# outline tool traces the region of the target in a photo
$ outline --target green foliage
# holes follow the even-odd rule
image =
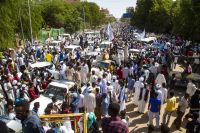
[[[84,22],[84,14],[85,16],[86,28],[95,28],[100,25],[104,24],[108,21],[106,21],[106,17],[105,14],[101,13],[100,10],[99,6],[95,3],[89,2],[83,2],[75,4],[75,6],[78,12],[79,12],[82,19]]]
[[[15,18],[16,20],[16,15],[14,15],[17,11],[16,4],[12,2],[14,1],[12,0],[8,0],[4,1],[1,1],[0,8],[0,19],[1,17],[0,26],[0,32],[1,30],[0,37],[0,49],[3,50],[1,49],[6,49],[7,47],[14,46],[13,44],[14,38],[14,31],[16,23]],[[10,10],[11,9],[13,10]]]
[[[175,35],[180,35],[186,38],[188,38],[194,40],[200,40],[200,26],[199,28],[200,22],[200,1],[196,0],[176,0],[175,2],[172,0],[137,0],[137,5],[134,12],[131,20],[131,24],[137,26],[142,29],[145,28],[147,31],[159,33],[171,33]]]
[[[115,18],[106,19],[105,14],[101,13],[98,5],[94,3],[86,2],[81,2],[74,4],[70,4],[65,1],[67,0],[30,0],[30,5],[32,25],[32,30],[33,36],[35,39],[38,35],[41,28],[59,28],[64,27],[65,31],[69,33],[73,33],[79,30],[84,27],[84,22],[83,24],[84,17],[83,8],[85,11],[86,28],[95,28],[105,23],[111,22],[115,20]],[[29,10],[28,5],[28,0],[0,0],[0,19],[1,17],[0,26],[0,50],[5,49],[9,47],[14,47],[15,42],[17,34],[19,38],[22,38],[22,31],[23,31],[24,35],[25,39],[29,39],[29,41],[31,37],[30,32]],[[21,25],[22,23],[23,30],[22,30]]]

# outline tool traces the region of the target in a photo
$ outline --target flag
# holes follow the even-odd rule
[[[107,34],[110,42],[111,41],[114,39],[114,36],[111,25],[109,24],[108,23],[107,30]]]
[[[144,30],[140,35],[141,39],[144,39],[145,37],[145,28]]]
[[[144,30],[140,35],[139,32],[136,36],[137,40],[141,40],[140,41],[144,39],[145,37],[145,28]]]

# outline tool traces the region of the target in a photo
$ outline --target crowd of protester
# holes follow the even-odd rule
[[[52,97],[52,103],[48,104],[44,111],[47,114],[58,114],[81,113],[85,111],[88,113],[87,127],[89,132],[95,133],[100,132],[100,126],[104,133],[129,133],[128,127],[131,122],[126,114],[126,103],[130,102],[138,107],[138,113],[142,114],[149,113],[149,131],[154,130],[153,121],[154,116],[156,120],[155,130],[160,130],[160,127],[168,127],[171,115],[175,112],[176,116],[174,123],[177,130],[181,130],[182,120],[188,107],[190,108],[188,114],[184,117],[193,119],[185,127],[188,133],[198,133],[200,125],[198,120],[200,91],[192,79],[187,84],[185,94],[177,100],[175,92],[177,92],[176,83],[177,81],[175,73],[170,76],[170,73],[176,66],[179,57],[174,57],[173,54],[182,55],[195,56],[194,61],[185,63],[185,67],[183,73],[187,75],[197,71],[200,67],[199,60],[199,49],[197,44],[185,41],[179,37],[158,37],[150,47],[147,43],[136,41],[133,37],[133,28],[128,25],[119,25],[115,27],[115,37],[110,48],[104,49],[101,55],[103,61],[108,54],[108,59],[115,61],[115,64],[111,64],[108,68],[98,68],[99,71],[92,70],[92,62],[98,57],[89,59],[85,58],[82,53],[87,52],[88,48],[88,38],[82,35],[79,38],[81,50],[76,50],[74,54],[64,50],[58,51],[45,46],[35,45],[31,45],[29,41],[25,47],[21,47],[15,50],[9,49],[3,52],[3,57],[0,61],[0,70],[1,74],[0,79],[0,115],[5,115],[11,119],[19,119],[21,120],[24,133],[36,133],[66,131],[65,127],[54,125],[54,129],[46,128],[41,123],[37,114],[40,107],[39,102],[34,103],[34,108],[31,110],[29,104],[36,99],[48,89],[48,84],[56,78],[49,70],[54,70],[59,72],[59,80],[63,79],[75,82],[75,85],[70,89],[70,93],[65,94],[62,104],[57,105],[57,96]],[[42,61],[51,62],[51,65],[45,68],[32,68],[31,64],[37,62],[44,62]],[[94,52],[96,47],[99,43],[98,38],[93,38],[89,40],[94,42],[90,49]],[[142,51],[135,55],[127,54],[129,49],[138,49]],[[162,107],[166,104],[164,114],[159,113]],[[73,42],[73,37],[72,40],[66,40],[63,42],[69,41],[68,45]],[[162,120],[159,119],[162,114]],[[189,50],[184,47],[189,47]],[[123,54],[118,51],[123,51]],[[86,89],[82,90],[83,86]]]

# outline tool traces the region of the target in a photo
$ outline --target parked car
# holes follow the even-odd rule
[[[61,41],[57,41],[55,40],[51,42],[50,43],[48,46],[50,49],[54,49],[54,48],[59,51],[60,51]]]
[[[31,102],[30,107],[30,109],[31,111],[34,106],[34,103],[37,102],[41,103],[40,104],[40,107],[38,111],[39,116],[40,115],[44,114],[44,111],[48,104],[52,102],[51,98],[54,96],[58,99],[57,104],[63,103],[62,102],[64,99],[65,94],[69,92],[69,91],[75,84],[75,83],[71,81],[61,80],[55,80],[53,81],[49,84],[47,88],[44,92],[44,93],[40,95],[40,97]]]
[[[0,116],[0,121],[3,121],[5,123],[9,130],[9,133],[21,133],[22,131],[22,125],[20,121],[14,120],[9,119],[7,116]]]

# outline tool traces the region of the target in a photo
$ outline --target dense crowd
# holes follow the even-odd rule
[[[45,114],[59,114],[80,113],[87,112],[87,127],[89,132],[95,133],[100,132],[100,126],[104,133],[129,133],[128,127],[130,122],[129,118],[126,114],[126,102],[130,102],[137,106],[139,113],[144,114],[148,111],[149,115],[149,131],[154,130],[153,121],[154,116],[156,120],[156,131],[161,127],[168,127],[171,115],[176,112],[176,117],[174,124],[177,130],[180,130],[183,117],[188,107],[190,108],[189,112],[185,117],[193,120],[187,123],[186,128],[188,133],[198,133],[200,124],[198,120],[199,108],[200,91],[197,84],[192,80],[188,80],[186,76],[193,73],[199,72],[200,66],[199,62],[200,54],[199,45],[185,40],[179,37],[162,36],[153,41],[151,45],[148,43],[135,40],[133,33],[135,32],[134,28],[128,25],[118,24],[114,26],[114,38],[110,46],[102,50],[96,56],[86,57],[87,52],[95,52],[101,40],[107,39],[104,35],[92,37],[91,38],[86,35],[77,35],[70,38],[61,38],[62,42],[60,49],[48,47],[48,44],[42,46],[36,41],[33,46],[28,41],[26,45],[15,50],[9,49],[3,52],[3,57],[0,61],[0,68],[1,72],[0,81],[0,115],[4,115],[11,119],[17,119],[21,120],[24,133],[62,132],[73,132],[74,128],[72,123],[68,123],[69,127],[65,126],[65,123],[58,125],[56,124],[40,123],[38,111],[40,107],[40,103],[35,101],[33,109],[28,105],[41,96],[44,92],[48,90],[48,84],[57,79],[62,80],[73,81],[75,85],[67,91],[63,93],[64,97],[62,103],[57,104],[58,98],[55,96],[52,97],[52,102],[47,105],[44,111]],[[194,57],[194,60],[187,60],[183,63],[184,69],[182,73],[181,81],[187,83],[185,94],[177,101],[175,94],[177,79],[175,74],[170,75],[171,71],[176,68],[176,64],[178,64],[178,58],[184,55]],[[112,60],[108,67],[97,67],[94,70],[93,62],[98,61],[98,59],[103,60]],[[67,45],[71,45],[75,41],[79,41],[80,49],[76,49],[73,53],[63,49]],[[50,62],[51,65],[44,67],[31,67],[32,64],[37,62]],[[137,48],[140,52],[131,54],[128,50]],[[166,102],[166,105],[164,114],[160,114],[160,110]],[[160,126],[160,116],[163,115],[162,124]],[[81,125],[78,130],[82,133]],[[56,76],[55,72],[59,73]],[[77,118],[78,121],[82,118]]]

